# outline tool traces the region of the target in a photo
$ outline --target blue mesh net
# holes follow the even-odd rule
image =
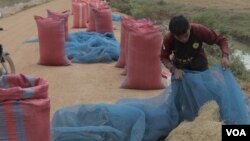
[[[120,15],[116,15],[112,14],[112,21],[120,22],[121,20]]]
[[[176,94],[175,104],[179,114],[180,121],[185,120],[192,120],[197,114],[200,107],[206,102],[211,100],[215,100],[218,104],[220,108],[220,113],[222,121],[226,124],[250,124],[249,111],[249,103],[248,99],[242,91],[240,87],[232,74],[230,70],[223,70],[222,66],[217,66],[213,68],[201,73],[188,71],[185,72],[184,79],[181,81],[176,80],[172,80],[172,88],[173,92],[172,93]]]
[[[216,66],[206,71],[202,72],[185,71],[184,79],[180,81],[173,78],[170,86],[160,95],[149,99],[122,99],[114,104],[91,104],[79,105],[60,109],[54,115],[52,123],[52,140],[55,141],[135,141],[157,141],[165,138],[171,130],[178,126],[178,124],[184,120],[192,120],[197,116],[199,108],[205,103],[211,100],[215,100],[218,104],[220,108],[221,120],[226,124],[250,124],[249,106],[248,99],[241,90],[230,70],[223,70],[220,66]]]
[[[91,63],[106,62],[104,63],[112,62],[118,60],[119,56],[119,44],[115,38],[113,33],[108,33],[102,34],[94,32],[77,32],[75,33],[71,33],[67,42],[65,42],[66,50],[67,55],[70,60],[75,63]]]
[[[77,32],[69,34],[69,36],[68,41],[65,42],[66,52],[68,58],[74,63],[96,63],[100,62],[107,63],[115,61],[117,61],[119,57],[120,50],[119,43],[116,39],[113,33],[108,33],[102,34],[95,32]],[[24,41],[24,43],[34,43],[39,42],[39,38],[32,38],[32,39]]]

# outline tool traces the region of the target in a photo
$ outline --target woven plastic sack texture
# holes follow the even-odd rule
[[[128,55],[126,67],[127,69],[127,74],[125,79],[121,86],[122,88],[137,89],[160,89],[165,88],[165,87],[162,81],[161,72],[160,51],[162,43],[162,36],[159,27],[154,25],[149,25],[145,24],[144,26],[132,26],[130,29],[128,39]]]
[[[37,78],[26,76],[22,74],[14,74],[12,75],[4,76],[0,77],[0,94],[1,92],[0,101],[0,120],[1,124],[0,129],[0,140],[3,141],[50,141],[50,101],[48,97],[48,82],[41,78]]]
[[[94,9],[95,15],[94,13],[95,17],[95,24],[96,32],[100,33],[113,32],[112,16],[112,13],[110,8],[97,8],[99,9]]]
[[[64,20],[60,19],[49,18],[45,18],[38,16],[34,16],[34,17],[36,21],[38,30],[39,46],[39,52],[40,56],[39,61],[38,63],[42,65],[46,65],[63,66],[71,64],[67,57],[65,51],[64,42],[65,44],[65,35]]]
[[[48,17],[55,18],[63,19],[64,21],[65,35],[65,41],[69,40],[68,39],[68,18],[70,14],[69,10],[68,10],[61,12],[53,12],[49,10],[47,10],[48,16]]]
[[[74,11],[73,14],[74,12],[73,17],[73,28],[85,28],[89,25],[87,25],[88,17],[88,3],[84,2],[76,2],[74,3],[73,4]]]

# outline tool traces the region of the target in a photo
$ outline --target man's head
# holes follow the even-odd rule
[[[169,25],[169,29],[172,34],[173,34],[176,39],[183,43],[186,43],[188,41],[190,34],[190,26],[189,22],[184,16],[180,15],[178,16],[176,16],[171,19]]]

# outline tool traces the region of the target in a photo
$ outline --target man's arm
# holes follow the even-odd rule
[[[169,69],[172,74],[173,71],[173,67],[174,69],[173,63],[172,65],[170,58],[170,54],[172,53],[172,49],[173,35],[172,37],[171,33],[168,33],[164,38],[162,47],[161,54],[160,59],[161,57],[161,62],[163,63],[165,67]]]
[[[222,54],[222,58],[221,63],[224,68],[227,68],[229,65],[229,52],[228,43],[225,37],[221,35],[217,35],[214,31],[204,26],[198,24],[194,24],[193,26],[194,34],[198,35],[201,40],[210,45],[215,44],[216,44],[220,47]]]
[[[229,53],[228,44],[227,40],[223,35],[219,35],[212,30],[202,25],[198,24],[193,24],[193,26],[194,34],[198,35],[200,39],[209,45],[217,44],[220,48],[222,52],[222,55],[227,55],[228,57]]]

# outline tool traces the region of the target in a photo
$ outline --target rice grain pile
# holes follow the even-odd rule
[[[223,123],[220,120],[219,108],[216,102],[212,101],[205,104],[204,105],[200,110],[198,116],[195,120],[190,122],[188,121],[183,121],[178,127],[173,130],[165,140],[166,141],[221,141],[221,127]]]

